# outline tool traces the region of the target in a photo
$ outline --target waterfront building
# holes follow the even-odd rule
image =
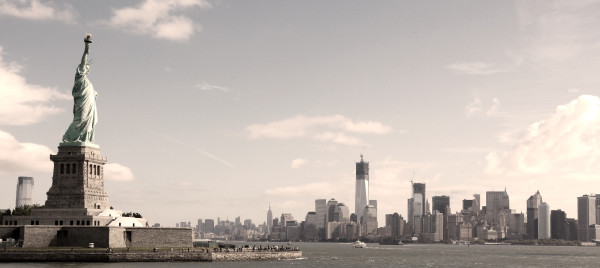
[[[370,235],[375,235],[378,227],[377,218],[377,210],[374,206],[368,205],[370,206],[365,207],[363,213],[363,226],[364,234],[365,236]]]
[[[490,191],[486,192],[486,215],[485,219],[493,228],[496,232],[497,238],[503,238],[507,235],[508,227],[509,215],[511,214],[510,207],[509,197],[506,190],[502,191]]]
[[[270,234],[271,232],[273,220],[272,212],[270,204],[269,203],[269,208],[267,212],[267,234]]]
[[[542,197],[538,190],[534,195],[530,196],[527,202],[527,237],[530,239],[538,239],[538,209],[539,205],[543,202]]]
[[[443,239],[442,230],[443,232],[443,214],[435,210],[432,214],[428,214],[423,216],[423,238],[424,242],[437,242]]]
[[[578,204],[578,237],[579,241],[585,242],[589,242],[596,238],[595,227],[596,223],[596,197],[589,195],[584,195],[577,198]]]
[[[337,206],[339,202],[333,198],[331,198],[327,203],[327,218],[326,222],[334,222],[335,220],[335,213],[337,209]]]
[[[18,177],[18,180],[16,192],[16,207],[21,207],[25,205],[32,206],[35,204],[34,187],[34,177]]]
[[[546,202],[542,202],[538,207],[538,239],[550,239],[551,237],[551,232],[550,211],[550,207]]]
[[[522,239],[524,235],[526,235],[525,219],[525,215],[522,213],[511,213],[509,219],[508,225],[509,229],[509,233],[511,236],[511,238]]]
[[[578,220],[571,218],[567,218],[566,220],[565,237],[566,240],[577,241],[578,239]]]
[[[286,240],[289,241],[296,241],[300,240],[300,231],[299,226],[295,225],[290,225],[285,228],[286,230]]]
[[[441,231],[439,232],[442,234],[443,240],[448,240],[448,233],[447,229],[448,219],[448,215],[450,211],[450,197],[445,195],[441,195],[443,196],[433,196],[432,199],[433,211],[437,211],[443,214],[443,227]]]
[[[304,228],[303,229],[303,233],[304,241],[318,241],[319,237],[318,236],[318,231],[317,227],[318,223],[318,216],[316,212],[308,212],[305,218]]]
[[[347,223],[345,222],[350,222],[350,215],[349,208],[343,203],[338,203],[337,206],[336,210],[334,214],[334,221]]]
[[[369,162],[364,162],[363,156],[361,153],[360,158],[361,158],[360,162],[356,162],[355,202],[355,213],[357,216],[358,222],[360,223],[363,217],[364,210],[368,206],[369,198]]]
[[[504,191],[490,191],[486,192],[486,213],[490,214],[501,213],[499,212],[506,209],[510,209],[509,201],[509,197],[505,189]]]
[[[322,229],[325,227],[325,223],[327,218],[327,200],[325,199],[316,199],[315,202],[315,211],[317,215],[318,222],[317,227],[318,229]]]
[[[458,236],[458,240],[461,241],[472,241],[473,239],[473,226],[469,223],[460,223],[459,227]]]
[[[326,234],[326,239],[329,240],[336,240],[345,236],[345,231],[346,223],[345,223],[333,221],[327,223]]]
[[[566,234],[567,224],[566,217],[566,213],[559,209],[557,210],[551,210],[550,216],[551,236],[552,239],[560,239],[565,240],[567,239]]]
[[[458,240],[458,236],[459,226],[462,222],[462,214],[456,213],[458,214],[449,214],[447,220],[447,241],[454,241]]]
[[[393,240],[397,240],[401,238],[404,231],[404,220],[401,215],[400,215],[396,212],[392,214],[386,214],[386,227],[390,227],[390,236]]]

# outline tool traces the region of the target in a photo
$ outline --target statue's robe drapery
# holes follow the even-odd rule
[[[87,75],[89,72],[89,65],[80,64],[77,69],[72,93],[74,100],[73,113],[74,117],[72,122],[63,137],[63,142],[84,142],[94,143],[94,132],[97,121],[97,116],[96,103],[97,93],[88,79]]]

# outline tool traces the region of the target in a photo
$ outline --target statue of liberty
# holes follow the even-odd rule
[[[63,137],[63,143],[60,145],[75,145],[84,146],[94,144],[94,133],[98,118],[97,114],[96,103],[97,94],[87,77],[90,67],[87,59],[89,52],[91,41],[91,34],[86,34],[85,43],[85,49],[81,61],[76,70],[74,85],[72,91],[72,95],[74,99],[73,114],[73,120]]]

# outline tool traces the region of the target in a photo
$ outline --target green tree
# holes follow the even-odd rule
[[[12,215],[15,216],[30,216],[31,214],[31,209],[34,208],[43,208],[44,206],[37,204],[33,204],[35,205],[25,205],[17,207],[12,211]]]
[[[136,212],[127,212],[122,214],[123,217],[128,217],[143,218],[142,215]]]

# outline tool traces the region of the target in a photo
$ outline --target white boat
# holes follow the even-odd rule
[[[363,242],[359,240],[358,240],[354,242],[353,245],[356,248],[365,248],[367,247],[366,243]]]

